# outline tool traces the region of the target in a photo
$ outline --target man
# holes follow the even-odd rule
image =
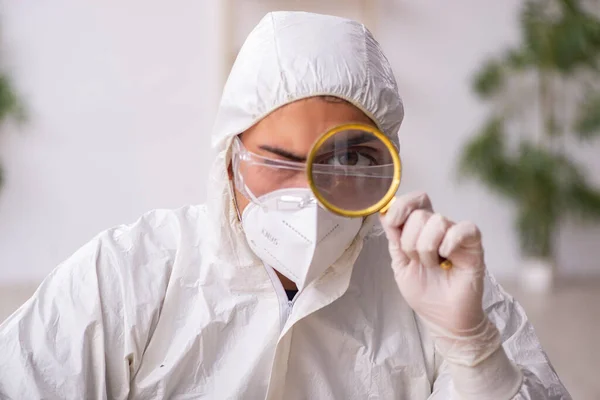
[[[570,399],[548,361],[521,307],[486,273],[478,228],[468,222],[455,223],[435,213],[425,193],[400,196],[381,220],[387,237],[372,234],[378,215],[356,220],[336,216],[317,206],[285,211],[273,206],[287,192],[310,196],[305,177],[292,168],[281,169],[277,166],[302,164],[315,138],[332,127],[355,121],[377,127],[397,144],[403,109],[391,68],[373,37],[361,24],[340,18],[306,13],[281,12],[268,14],[249,36],[240,53],[225,88],[212,139],[219,152],[210,176],[207,206],[151,212],[133,224],[103,232],[50,274],[33,297],[0,327],[0,397],[14,399],[150,398],[271,399]],[[275,237],[270,231],[284,221],[291,233]],[[447,271],[439,267],[439,256],[450,258],[455,266]],[[330,235],[319,234],[324,223],[332,226]],[[310,246],[295,245],[301,235]]]

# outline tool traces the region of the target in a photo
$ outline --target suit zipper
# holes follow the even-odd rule
[[[279,301],[280,315],[280,328],[282,331],[293,310],[294,303],[297,297],[290,301],[287,296],[285,290],[273,268],[266,264],[264,264],[266,270],[270,278],[276,293]]]

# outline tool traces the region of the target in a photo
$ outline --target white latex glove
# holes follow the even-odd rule
[[[389,242],[389,247],[395,278],[403,297],[429,328],[437,349],[447,362],[456,366],[459,375],[455,381],[455,386],[460,386],[465,382],[469,390],[479,391],[473,368],[483,363],[485,371],[479,376],[489,376],[490,371],[508,371],[502,378],[501,386],[494,389],[495,395],[513,392],[520,383],[520,374],[507,358],[502,349],[499,331],[487,317],[482,306],[485,270],[484,255],[479,229],[471,222],[455,223],[440,215],[434,213],[428,196],[424,193],[412,193],[398,197],[381,220]],[[440,256],[448,259],[454,264],[450,270],[440,268]],[[481,380],[482,390],[488,390],[490,381]],[[482,363],[488,358],[490,362]]]

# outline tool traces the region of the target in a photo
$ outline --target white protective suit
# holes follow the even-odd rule
[[[279,12],[268,14],[250,35],[239,56],[223,94],[213,138],[219,153],[211,174],[207,205],[149,212],[133,224],[106,231],[84,246],[46,278],[32,298],[0,326],[0,399],[356,399],[451,399],[453,387],[446,363],[435,352],[431,339],[402,297],[392,275],[385,236],[368,235],[371,218],[342,257],[290,303],[272,269],[266,268],[249,249],[233,204],[227,169],[231,139],[278,107],[301,98],[323,94],[341,97],[363,109],[395,142],[403,114],[391,68],[374,39],[361,24],[340,18],[304,13]],[[485,311],[501,331],[504,349],[525,375],[516,399],[570,399],[548,361],[522,308],[488,275],[484,300]]]

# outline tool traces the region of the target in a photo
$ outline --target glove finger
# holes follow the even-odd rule
[[[460,248],[467,250],[472,250],[481,251],[481,234],[479,228],[471,222],[467,221],[461,221],[448,229],[444,238],[439,248],[439,254],[445,258],[451,258],[452,254]]]
[[[392,268],[396,269],[397,268],[402,268],[408,265],[411,259],[402,251],[400,243],[400,231],[398,231],[398,240],[388,240],[388,247],[389,251],[392,261]]]
[[[426,223],[421,232],[417,241],[416,246],[420,261],[425,267],[438,267],[440,262],[439,248],[446,234],[452,223],[440,214],[433,214]]]
[[[400,239],[402,251],[412,260],[419,261],[419,254],[417,250],[417,242],[423,228],[432,215],[432,212],[425,210],[419,209],[412,212],[409,216],[402,230],[402,234]]]
[[[400,228],[406,221],[409,216],[414,210],[421,209],[427,210],[432,212],[433,210],[431,202],[427,194],[423,192],[412,192],[405,195],[398,196],[385,215],[381,217],[382,227],[387,231],[396,228]]]

